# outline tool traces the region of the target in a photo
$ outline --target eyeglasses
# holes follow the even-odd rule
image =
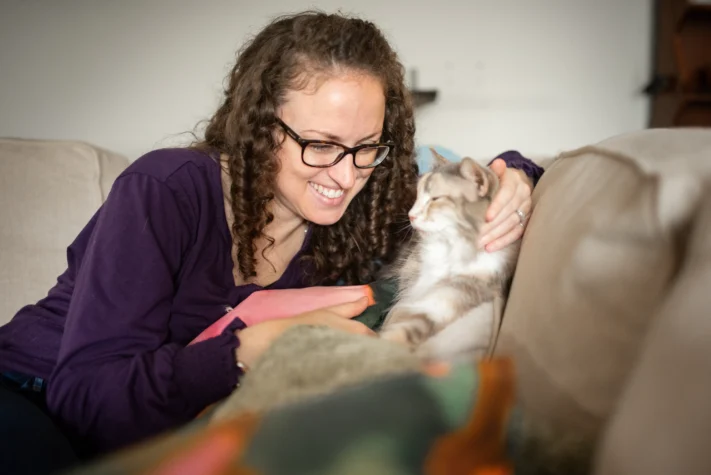
[[[394,144],[388,143],[366,143],[351,148],[336,142],[320,140],[303,139],[292,129],[281,120],[277,117],[277,121],[289,137],[295,140],[302,148],[302,162],[310,167],[325,168],[334,166],[350,153],[354,158],[354,164],[357,168],[364,169],[374,168],[384,161]]]

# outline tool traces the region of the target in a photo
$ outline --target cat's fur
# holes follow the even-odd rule
[[[243,412],[262,412],[300,401],[333,393],[339,389],[360,384],[390,375],[420,371],[421,361],[404,347],[369,336],[352,334],[322,326],[298,325],[285,331],[243,377],[239,388],[215,410],[211,420],[218,421],[231,418]]]
[[[485,214],[499,186],[498,177],[491,171],[467,157],[458,163],[450,163],[433,150],[437,163],[436,168],[420,177],[416,202],[410,211],[410,218],[416,235],[397,266],[391,271],[398,280],[398,292],[395,303],[387,315],[380,332],[381,338],[405,344],[423,358],[448,360],[480,358],[490,353],[497,335],[505,298],[518,254],[518,242],[493,253],[478,249],[478,243],[485,220]]]

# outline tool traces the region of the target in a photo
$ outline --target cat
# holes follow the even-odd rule
[[[499,188],[498,178],[494,172],[467,157],[458,162],[450,162],[432,150],[436,162],[433,169],[419,178],[416,202],[408,213],[415,234],[409,246],[396,264],[388,272],[398,281],[398,290],[394,304],[389,311],[379,332],[380,338],[406,345],[423,359],[448,360],[477,359],[490,355],[497,335],[505,298],[514,272],[519,249],[519,241],[491,254],[477,246],[485,220],[485,214]]]

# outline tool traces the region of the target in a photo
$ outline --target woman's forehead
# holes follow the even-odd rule
[[[301,133],[309,132],[331,136],[322,138],[346,140],[359,140],[375,133],[381,133],[385,112],[385,99],[383,90],[378,80],[370,76],[360,74],[336,76],[328,79],[315,91],[309,88],[289,92],[281,109],[281,119]]]

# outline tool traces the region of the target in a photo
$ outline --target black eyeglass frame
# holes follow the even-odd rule
[[[305,139],[300,136],[280,119],[276,118],[277,123],[282,127],[286,134],[301,146],[301,158],[303,163],[308,166],[316,168],[328,168],[334,166],[344,158],[349,155],[353,155],[353,162],[355,167],[361,169],[370,169],[376,167],[385,161],[395,144],[390,142],[376,143],[369,143],[358,145],[354,147],[348,147],[340,143],[332,141],[313,139]],[[343,148],[344,150],[332,163],[325,165],[315,165],[307,163],[304,158],[305,148],[312,144],[331,145]],[[388,151],[383,158],[367,166],[359,166],[356,162],[356,155],[358,151],[365,149],[378,147],[388,147]]]

